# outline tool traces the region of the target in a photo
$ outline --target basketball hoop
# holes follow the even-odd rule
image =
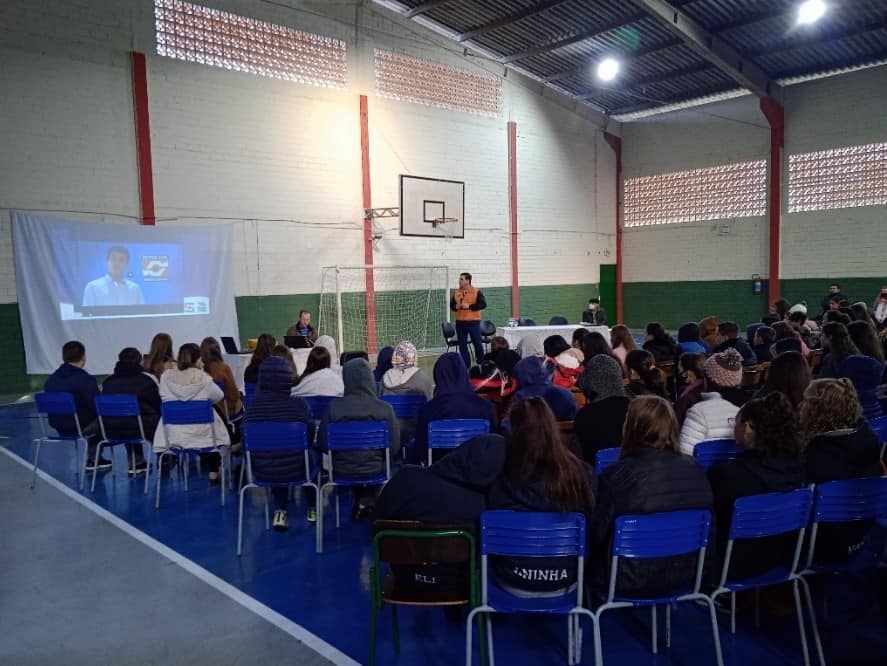
[[[445,237],[450,240],[454,237],[454,225],[459,222],[459,218],[455,217],[439,217],[431,220],[432,229],[438,232]]]

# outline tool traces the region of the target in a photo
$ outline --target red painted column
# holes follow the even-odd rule
[[[367,316],[367,352],[374,355],[377,351],[377,337],[375,317],[376,313],[373,262],[373,238],[372,217],[367,216],[364,220],[364,262],[367,267],[365,278],[365,301]],[[360,129],[363,209],[372,209],[371,196],[371,184],[369,152],[368,103],[366,95],[360,95],[359,107],[360,111]]]
[[[146,59],[144,54],[136,52],[131,52],[134,119],[136,138],[140,207],[140,223],[146,225],[154,225],[156,221],[154,202],[152,162],[146,63]]]
[[[511,252],[511,317],[517,319],[520,313],[518,267],[517,186],[517,129],[516,122],[510,120],[507,124],[508,144],[508,176]]]
[[[784,130],[785,120],[783,107],[773,99],[768,97],[760,99],[760,107],[770,126],[770,171],[768,205],[769,211],[769,304],[775,302],[780,296],[781,191],[782,185],[781,169],[782,165],[782,152],[784,145]]]
[[[616,156],[616,285],[616,321],[621,324],[624,320],[623,299],[623,268],[622,245],[622,138],[608,132],[604,132],[604,138],[614,151]]]

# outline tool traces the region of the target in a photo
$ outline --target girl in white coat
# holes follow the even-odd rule
[[[680,449],[683,454],[692,455],[695,445],[702,441],[714,439],[733,439],[735,418],[740,406],[748,399],[739,388],[742,381],[742,357],[736,349],[728,348],[723,352],[715,354],[707,359],[703,368],[707,391],[702,393],[702,400],[693,405],[687,412],[680,434]]]

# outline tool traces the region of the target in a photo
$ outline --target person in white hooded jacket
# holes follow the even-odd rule
[[[728,348],[724,351],[713,355],[706,360],[703,369],[707,391],[701,394],[702,400],[693,405],[687,412],[680,434],[680,452],[691,456],[697,443],[713,439],[733,439],[735,419],[740,407],[748,398],[740,389],[743,374],[742,365],[742,357],[736,349]]]
[[[159,391],[162,402],[177,401],[208,400],[214,404],[224,399],[224,393],[214,382],[211,376],[204,371],[199,346],[192,342],[181,346],[178,354],[177,367],[163,372],[160,381]],[[178,448],[198,448],[230,446],[230,438],[228,430],[218,411],[214,410],[214,425],[202,424],[169,426],[169,435],[172,441],[167,441],[167,433],[161,418],[153,442],[154,450],[159,453],[173,445]],[[217,479],[218,454],[210,454],[209,464],[211,481]]]
[[[341,397],[344,393],[344,386],[341,372],[331,368],[332,358],[326,346],[316,345],[311,351],[308,357],[305,370],[298,382],[291,390],[291,397],[329,396]]]

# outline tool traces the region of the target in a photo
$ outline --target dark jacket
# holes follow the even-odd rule
[[[483,419],[488,421],[491,433],[496,431],[497,424],[494,405],[489,401],[476,395],[470,384],[464,362],[458,354],[450,352],[442,355],[435,364],[433,371],[434,385],[434,397],[419,410],[416,422],[414,445],[411,455],[413,461],[420,462],[427,460],[427,435],[428,425],[431,421],[445,419]]]
[[[734,504],[737,499],[753,495],[778,492],[787,492],[803,486],[803,465],[801,459],[780,455],[764,457],[747,455],[734,460],[715,464],[709,471],[708,476],[714,493],[715,503],[716,540],[720,563],[725,555]],[[797,537],[796,532],[770,537],[740,540],[735,543],[731,560],[730,579],[739,579],[759,574],[779,565],[790,566]]]
[[[810,441],[805,452],[805,484],[822,483],[830,481],[880,476],[880,442],[867,421],[863,418],[856,428],[821,434]],[[870,521],[848,524],[828,524],[820,526],[815,556],[816,563],[846,561],[851,554],[858,550],[872,525]]]
[[[682,388],[681,392],[675,404],[675,413],[679,423],[682,424],[686,416],[688,410],[694,405],[702,400],[702,394],[705,390],[705,382],[701,379],[697,379]]]
[[[598,505],[589,523],[591,581],[598,590],[605,590],[608,583],[614,522],[617,517],[632,514],[646,514],[685,509],[712,509],[713,501],[711,489],[701,467],[690,457],[666,449],[635,448],[624,452],[621,459],[603,472],[599,480]],[[617,593],[637,596],[666,594],[679,587],[692,586],[697,558],[694,554],[651,560],[622,560],[619,567]]]
[[[578,413],[574,421],[574,435],[581,449],[581,455],[587,463],[594,465],[596,453],[602,449],[620,446],[622,441],[622,431],[630,400],[627,396],[613,396],[599,401],[587,403]]]
[[[815,378],[841,378],[840,367],[846,356],[840,357],[829,351],[823,354],[820,364],[812,371]]]
[[[747,366],[753,366],[758,364],[758,358],[746,340],[737,337],[732,339],[726,340],[715,349],[713,353],[719,353],[724,351],[729,348],[734,348],[739,352],[742,358],[742,365]]]
[[[80,423],[81,429],[85,429],[96,420],[94,398],[99,392],[97,380],[83,369],[68,363],[63,363],[46,381],[44,385],[44,392],[68,392],[73,394],[77,415]],[[49,416],[49,424],[62,435],[77,435],[77,430],[73,417],[61,416]]]
[[[344,397],[333,400],[321,423],[318,439],[320,449],[326,451],[327,424],[344,421],[387,421],[389,432],[390,460],[393,467],[400,450],[399,426],[391,405],[379,399],[376,395],[376,387],[369,364],[365,359],[358,358],[347,362],[343,368]],[[385,460],[384,452],[380,451],[355,451],[334,453],[334,470],[337,474],[356,477],[365,476],[373,476],[384,470]]]
[[[751,394],[740,387],[718,387],[711,389],[720,394],[722,398],[723,398],[737,407],[741,407],[751,399]]]
[[[311,416],[306,400],[297,396],[290,397],[292,381],[292,368],[282,357],[270,356],[259,365],[257,391],[245,415],[247,430],[246,445],[249,449],[248,427],[250,423],[263,422],[299,422],[310,424]],[[250,453],[254,476],[264,481],[283,481],[302,478],[305,469],[304,455],[286,456],[264,453]]]
[[[512,400],[512,408],[519,400],[530,397],[542,397],[552,410],[558,421],[574,420],[578,407],[576,401],[571,392],[567,389],[553,385],[539,357],[531,356],[521,360],[514,368],[514,375],[519,383],[519,388],[514,394]]]
[[[752,349],[759,363],[763,363],[772,362],[773,359],[771,349],[771,345],[765,344],[760,345],[755,345]]]
[[[654,339],[645,341],[642,348],[652,354],[656,362],[675,362],[679,354],[679,349],[676,343],[669,339]]]
[[[594,325],[607,325],[607,320],[605,310],[599,307],[597,310],[587,309],[583,311],[581,319],[583,323]]]
[[[139,364],[119,361],[115,366],[114,373],[106,378],[102,385],[102,394],[126,394],[135,395],[138,400],[145,436],[148,441],[152,441],[159,422],[161,401],[158,382]],[[106,433],[110,438],[123,439],[129,438],[138,439],[140,435],[136,420],[131,418],[104,418]]]
[[[642,380],[632,380],[626,386],[626,390],[630,397],[635,397],[645,395],[655,395],[669,400],[666,386],[658,386],[654,385],[653,388],[649,387]]]
[[[884,364],[874,358],[863,355],[854,355],[844,359],[840,366],[840,376],[850,379],[855,387],[864,418],[869,419],[877,418],[883,415],[882,407],[878,397],[878,392],[884,372]]]
[[[379,352],[377,356],[376,366],[373,371],[374,379],[377,383],[381,382],[385,373],[393,367],[392,361],[395,348],[392,346],[384,346]]]
[[[700,329],[698,324],[694,322],[688,322],[679,328],[677,334],[678,347],[681,354],[686,353],[695,353],[708,354],[709,350],[707,346],[700,338]]]

